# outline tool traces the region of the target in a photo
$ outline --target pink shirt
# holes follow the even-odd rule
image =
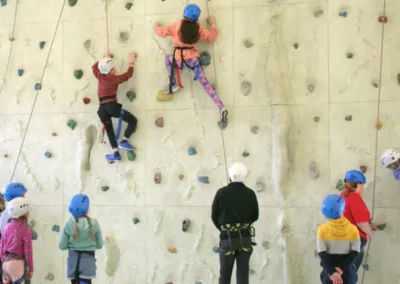
[[[169,36],[173,37],[173,43],[174,47],[193,47],[195,44],[184,44],[180,39],[180,27],[183,20],[179,20],[167,26],[156,26],[155,31],[157,35],[161,37],[165,37]],[[199,31],[200,35],[200,40],[206,41],[207,43],[211,43],[215,41],[218,35],[218,31],[215,27],[211,27],[209,30],[200,25]],[[185,59],[188,59],[200,56],[199,52],[194,48],[189,50],[183,50],[183,55]],[[179,60],[181,59],[180,52],[176,52],[176,59]]]
[[[13,220],[4,227],[2,234],[0,244],[0,257],[3,262],[7,252],[16,254],[18,256],[23,257],[27,266],[29,271],[33,273],[33,264],[32,241],[32,236],[31,232],[29,228],[25,223],[18,221]]]

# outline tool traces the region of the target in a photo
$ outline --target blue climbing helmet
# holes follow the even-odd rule
[[[5,188],[3,194],[3,196],[4,200],[8,202],[16,198],[21,197],[26,194],[27,190],[23,184],[19,183],[9,183]]]
[[[344,180],[350,182],[356,182],[365,184],[366,183],[366,179],[363,173],[357,170],[349,170],[345,175],[345,176]]]
[[[200,6],[198,6],[194,4],[190,4],[186,6],[184,10],[184,17],[192,21],[197,21],[200,16],[201,11],[199,7]]]
[[[345,199],[340,196],[341,195],[334,194],[330,194],[324,199],[322,203],[321,210],[322,214],[328,219],[337,219],[341,217],[343,213],[345,206]]]
[[[69,212],[75,217],[84,217],[87,213],[89,209],[90,202],[88,196],[83,194],[77,194],[73,196],[69,205]]]

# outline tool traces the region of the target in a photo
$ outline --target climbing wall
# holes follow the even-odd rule
[[[100,220],[106,247],[97,253],[97,283],[197,283],[210,284],[218,282],[219,264],[215,248],[218,244],[218,234],[210,219],[210,207],[216,190],[227,183],[226,167],[236,161],[244,162],[249,169],[248,185],[256,190],[260,205],[260,220],[255,224],[257,245],[251,260],[250,283],[304,284],[319,283],[319,263],[315,250],[316,229],[324,220],[319,211],[321,200],[328,192],[337,193],[338,182],[347,170],[365,166],[368,183],[363,194],[376,221],[387,221],[386,231],[379,231],[368,248],[367,264],[360,271],[360,284],[399,283],[398,259],[400,226],[398,221],[400,189],[389,171],[380,167],[379,158],[384,149],[399,147],[400,117],[398,39],[400,2],[395,0],[245,0],[109,0],[108,4],[103,0],[41,0],[0,0],[0,187],[13,180],[22,182],[29,187],[28,196],[34,205],[30,217],[40,237],[34,243],[35,274],[33,283],[66,283],[66,253],[59,251],[60,227],[69,217],[67,206],[71,197],[80,191],[91,197],[90,215]],[[169,24],[181,17],[183,8],[188,2],[197,4],[203,9],[201,23],[205,25],[208,14],[216,16],[220,36],[214,45],[198,44],[198,50],[211,52],[212,60],[205,72],[229,110],[229,126],[222,132],[216,124],[219,116],[215,106],[187,71],[182,74],[184,87],[171,102],[156,102],[156,93],[168,83],[163,56],[173,50],[171,40],[158,38],[154,33],[155,24]],[[134,78],[119,88],[119,101],[139,119],[138,129],[130,141],[137,147],[135,155],[122,151],[122,163],[109,165],[104,158],[110,147],[101,143],[102,126],[97,117],[96,81],[91,72],[91,65],[105,53],[108,44],[117,62],[117,71],[124,72],[128,67],[128,52],[134,51],[137,55]],[[189,229],[182,231],[183,220],[190,220]],[[126,96],[134,91],[136,98]]]

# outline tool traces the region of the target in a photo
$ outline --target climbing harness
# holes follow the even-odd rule
[[[172,93],[172,88],[175,82],[174,81],[174,71],[176,72],[178,84],[180,88],[184,88],[183,87],[181,80],[180,71],[181,70],[183,69],[185,65],[190,69],[195,72],[195,76],[193,80],[195,81],[199,79],[200,71],[199,73],[201,67],[200,63],[194,66],[190,66],[186,61],[184,58],[183,53],[184,50],[190,50],[195,48],[193,47],[174,47],[173,60],[172,59],[171,73],[169,79],[170,79],[169,86],[169,93]],[[181,66],[178,66],[175,55],[177,50],[180,50],[181,60]]]
[[[238,223],[234,224],[226,224],[221,226],[221,231],[226,232],[228,238],[230,250],[225,252],[225,255],[231,255],[235,253],[236,251],[240,251],[249,252],[251,248],[251,246],[255,246],[257,245],[253,239],[255,236],[255,228],[248,223],[240,224],[242,223]],[[239,236],[240,243],[233,245],[232,245],[232,233],[236,234],[237,232]],[[243,242],[243,238],[252,240],[248,244],[244,244]],[[245,237],[244,238],[242,233],[242,232],[250,234],[249,235],[249,237]],[[235,239],[237,239],[237,237],[233,237]]]
[[[121,109],[120,116],[118,121],[118,125],[117,132],[115,138],[116,141],[118,141],[121,133],[122,127],[122,125],[124,113],[125,112],[124,109]],[[104,138],[106,130],[106,126],[109,124],[112,124],[112,121],[110,120],[103,122],[102,136],[101,143],[103,144],[105,143]]]
[[[76,252],[78,254],[77,265],[76,263],[75,273],[74,271],[75,276],[74,283],[72,284],[80,284],[91,283],[91,280],[89,279],[80,279],[79,276],[79,270],[81,259],[81,255],[84,254],[90,255],[94,257],[95,257],[95,252],[93,251],[73,251]]]

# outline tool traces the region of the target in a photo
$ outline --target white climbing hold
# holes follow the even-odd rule
[[[309,167],[309,174],[312,179],[314,179],[318,178],[320,174],[319,170],[315,161],[311,161]]]
[[[105,260],[106,274],[110,277],[114,277],[119,265],[120,259],[120,249],[119,249],[115,238],[111,236],[107,236],[105,239]]]

